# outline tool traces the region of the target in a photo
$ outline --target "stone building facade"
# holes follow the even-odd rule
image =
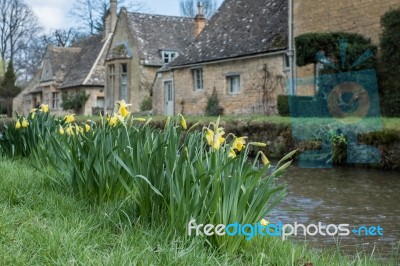
[[[19,113],[28,113],[30,109],[34,108],[40,104],[48,104],[52,114],[61,115],[71,111],[62,109],[62,98],[63,94],[72,95],[79,92],[85,92],[89,94],[89,98],[79,113],[86,115],[91,115],[96,108],[100,110],[104,108],[104,66],[105,54],[111,38],[110,34],[105,38],[101,35],[97,35],[89,37],[75,44],[71,47],[64,47],[48,46],[44,57],[42,61],[42,67],[25,89],[13,100],[13,109]]]
[[[298,1],[294,0],[293,7],[294,33],[294,37],[307,33],[323,33],[343,31],[349,33],[358,33],[371,40],[373,44],[379,46],[379,40],[382,29],[380,23],[381,16],[391,9],[400,8],[400,1],[396,0],[355,0],[351,1],[345,0],[330,0],[326,1],[314,0],[302,0]],[[309,65],[304,67],[297,67],[296,71],[298,79],[306,77],[315,76],[316,72],[316,65]],[[314,95],[316,91],[316,86],[304,86],[297,88],[297,94],[302,95]]]
[[[286,55],[287,47],[287,0],[256,0],[251,2],[243,1],[226,0],[191,45],[173,61],[159,71],[153,85],[153,110],[155,114],[173,115],[178,113],[204,115],[208,98],[215,88],[224,114],[251,114],[255,113],[272,114],[277,114],[277,106],[276,99],[278,94],[284,94],[288,68]]]
[[[152,97],[152,84],[157,72],[162,66],[170,61],[175,57],[194,40],[194,23],[192,19],[180,17],[166,16],[129,12],[124,8],[122,8],[117,21],[115,31],[107,55],[105,63],[106,77],[106,111],[111,112],[116,109],[115,101],[124,100],[131,104],[130,110],[134,112],[140,111],[141,103],[148,97]]]

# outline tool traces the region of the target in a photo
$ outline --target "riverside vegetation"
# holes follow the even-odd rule
[[[77,123],[73,115],[67,115],[63,118],[51,116],[46,105],[34,110],[27,116],[18,116],[16,121],[5,125],[0,138],[0,149],[3,157],[0,164],[1,204],[0,232],[1,240],[0,257],[5,264],[149,264],[231,264],[302,265],[308,263],[319,265],[380,265],[380,261],[362,254],[352,257],[342,256],[339,250],[332,253],[309,250],[304,245],[295,245],[288,241],[282,242],[279,238],[257,237],[250,242],[241,237],[188,237],[186,231],[186,224],[192,217],[204,224],[257,223],[285,196],[285,186],[274,183],[290,164],[291,152],[272,168],[264,153],[260,150],[253,159],[248,158],[249,148],[264,147],[263,143],[253,142],[230,133],[226,134],[220,124],[219,119],[200,130],[189,128],[183,116],[167,120],[163,129],[152,127],[149,120],[132,117],[127,109],[127,104],[121,100],[117,113],[103,117],[97,123],[91,120]],[[397,263],[393,257],[384,264]]]

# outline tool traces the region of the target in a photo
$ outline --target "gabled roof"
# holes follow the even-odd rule
[[[73,64],[70,67],[60,88],[66,88],[84,85],[100,86],[104,86],[105,82],[104,72],[104,62],[107,48],[111,38],[111,34],[107,39],[103,39],[102,35],[94,35],[74,44],[74,48],[76,47],[80,49],[79,53],[75,55]]]
[[[43,68],[40,79],[42,82],[49,81],[53,80],[54,78],[58,81],[62,81],[67,72],[69,71],[73,64],[76,56],[81,50],[81,49],[77,47],[71,48],[73,47],[66,47],[48,46],[46,53],[43,60]]]
[[[162,66],[163,64],[161,53],[162,50],[175,51],[180,52],[194,41],[194,19],[181,17],[157,15],[122,11],[126,13],[129,29],[133,38],[136,42],[138,46],[139,57],[144,60],[145,64],[149,65]]]
[[[225,0],[196,40],[175,59],[167,67],[178,67],[193,64],[246,56],[266,53],[279,50],[283,50],[287,48],[288,25],[288,0]]]

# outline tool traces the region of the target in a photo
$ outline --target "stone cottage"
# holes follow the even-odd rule
[[[90,95],[88,100],[80,113],[87,115],[91,115],[93,110],[104,108],[104,66],[105,52],[111,38],[111,35],[104,39],[102,35],[96,35],[85,39],[75,44],[71,47],[63,47],[49,46],[42,61],[42,67],[40,71],[30,83],[27,88],[20,93],[14,100],[14,110],[20,113],[27,113],[31,109],[41,103],[48,104],[50,109],[53,114],[62,114],[66,112],[62,107],[62,94],[67,94],[71,95],[83,91]]]
[[[41,64],[41,69],[33,78],[28,85],[13,101],[13,110],[19,113],[28,113],[33,108],[42,103],[48,104],[50,109],[53,114],[63,114],[67,112],[62,109],[62,95],[72,95],[79,92],[84,92],[89,95],[89,98],[79,112],[85,115],[91,115],[95,112],[104,110],[105,104],[104,88],[105,86],[105,73],[104,64],[107,51],[112,37],[112,33],[117,21],[117,0],[110,0],[110,9],[106,15],[105,24],[105,29],[102,34],[90,36],[76,43],[71,47],[66,47],[48,46]]]
[[[106,111],[111,112],[115,107],[115,102],[122,99],[132,104],[131,111],[135,112],[140,111],[140,105],[147,97],[151,97],[152,93],[152,85],[157,71],[164,65],[168,63],[177,56],[182,50],[193,42],[194,38],[194,20],[188,18],[129,12],[123,7],[120,12],[111,44],[106,57],[105,66],[107,79],[105,92],[106,98]]]
[[[208,98],[215,90],[219,98],[220,106],[224,110],[224,114],[251,114],[256,113],[277,114],[277,95],[285,92],[285,82],[288,70],[287,46],[288,32],[288,9],[287,0],[261,0],[247,1],[225,0],[217,11],[193,43],[189,46],[174,60],[159,71],[153,85],[153,109],[155,114],[173,115],[178,113],[191,114],[204,114]],[[197,17],[202,16],[202,10],[199,6],[199,13]]]

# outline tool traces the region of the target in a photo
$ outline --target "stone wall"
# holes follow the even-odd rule
[[[399,0],[327,0],[323,1],[319,0],[294,0],[294,35],[295,37],[305,33],[318,32],[332,32],[341,31],[351,33],[357,33],[371,39],[372,44],[379,45],[379,37],[382,31],[380,20],[381,16],[392,8],[399,8],[400,4]],[[303,67],[297,67],[296,71],[299,78],[314,76],[314,65]],[[315,92],[315,86],[311,86],[298,87],[298,95],[313,95]]]
[[[207,102],[207,97],[211,95],[214,89],[216,90],[220,101],[220,105],[224,110],[224,114],[251,114],[256,113],[277,114],[277,94],[286,94],[286,82],[287,76],[284,70],[284,59],[283,54],[276,54],[262,57],[235,60],[209,64],[201,66],[203,75],[203,90],[198,90],[194,89],[193,69],[189,68],[176,69],[169,72],[163,72],[158,74],[153,89],[153,109],[156,114],[164,114],[164,82],[168,80],[173,80],[174,92],[174,108],[175,114],[179,113],[203,115]],[[232,75],[240,75],[240,92],[233,94],[228,91],[228,77]],[[270,73],[270,77],[266,78],[267,73]]]

